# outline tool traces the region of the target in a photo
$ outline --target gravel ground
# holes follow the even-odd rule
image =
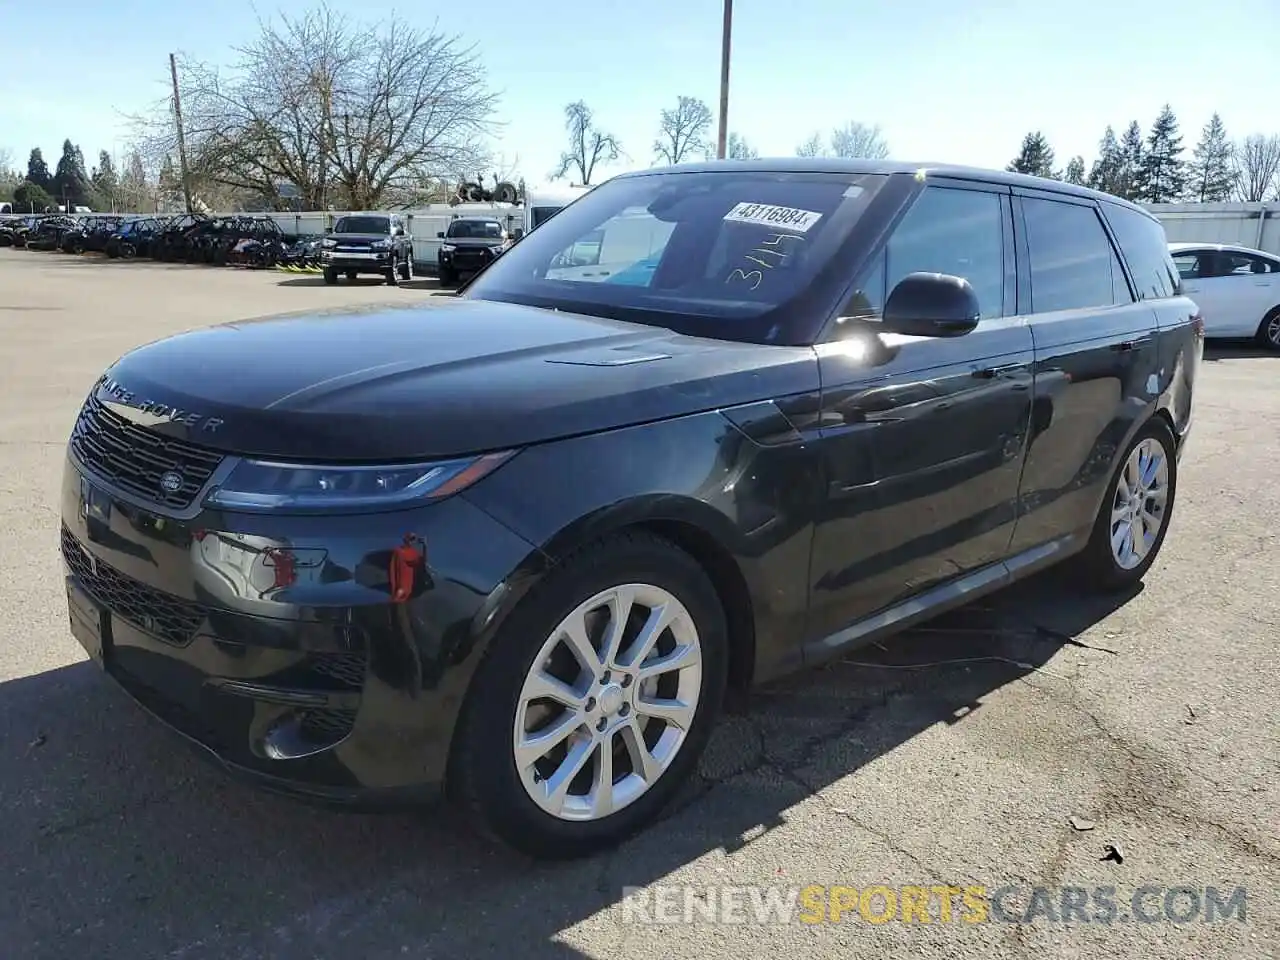
[[[193,756],[92,669],[67,631],[57,549],[55,498],[66,436],[82,397],[106,364],[135,345],[210,322],[324,308],[442,302],[434,284],[323,286],[317,277],[98,260],[0,248],[0,643],[0,926],[6,958],[217,958],[654,957],[1034,957],[1251,958],[1280,956],[1280,656],[1280,484],[1280,360],[1242,348],[1212,348],[1201,377],[1195,432],[1182,468],[1174,527],[1144,589],[1121,604],[1084,601],[1046,577],[1026,583],[877,648],[761,692],[721,724],[695,785],[667,820],[615,853],[572,865],[536,866],[474,840],[446,810],[420,815],[355,815],[318,810],[232,783]],[[910,898],[904,887],[1014,888],[979,923],[958,897],[949,923],[934,893],[928,921],[872,923],[885,907],[884,893],[858,898],[876,884]],[[1246,916],[1175,922],[1166,911],[1166,888],[1246,890]],[[1060,923],[1063,888],[1086,888],[1090,923]],[[1115,888],[1116,920],[1100,923],[1096,887]],[[788,923],[767,911],[805,888]],[[1194,904],[1186,892],[1170,897],[1171,917],[1185,918]],[[1039,908],[1033,923],[1011,923],[1029,904]]]

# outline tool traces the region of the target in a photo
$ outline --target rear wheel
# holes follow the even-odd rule
[[[323,279],[325,284],[333,285],[338,283],[338,275],[336,270],[332,268],[325,268],[323,272]]]
[[[412,257],[407,257],[401,265],[400,279],[403,281],[412,281],[414,273]]]
[[[347,270],[346,273],[346,277],[348,281],[355,281],[357,278],[357,272],[354,270]]]
[[[517,606],[497,634],[468,694],[451,754],[450,795],[464,805],[482,831],[529,855],[546,859],[569,859],[612,846],[655,821],[694,769],[719,711],[727,677],[726,615],[711,581],[695,560],[670,543],[646,534],[623,534],[595,544],[556,569]]]
[[[1133,439],[1107,489],[1088,545],[1079,558],[1079,571],[1090,586],[1107,592],[1125,590],[1140,581],[1154,562],[1164,542],[1174,506],[1177,481],[1177,462],[1173,435],[1163,419],[1155,418],[1146,423]]]
[[[1259,342],[1271,350],[1280,351],[1280,307],[1276,307],[1265,316],[1258,329],[1256,336]]]

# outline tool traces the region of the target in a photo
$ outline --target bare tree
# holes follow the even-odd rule
[[[659,134],[654,143],[654,153],[670,165],[678,164],[692,155],[700,153],[705,156],[710,150],[708,137],[713,121],[712,112],[705,102],[695,97],[679,96],[675,109],[662,109]]]
[[[0,148],[0,177],[14,173],[13,163],[13,155],[12,151],[6,148]]]
[[[836,157],[847,158],[886,159],[890,151],[878,125],[873,126],[854,121],[850,121],[843,126],[835,129],[831,136],[831,152]]]
[[[415,196],[433,179],[459,176],[482,165],[496,97],[487,87],[486,74],[474,50],[455,36],[415,28],[396,17],[371,25],[354,25],[324,4],[296,19],[281,15],[278,23],[261,22],[259,38],[236,51],[239,58],[225,75],[212,66],[183,58],[180,85],[190,170],[195,184],[215,184],[283,203],[282,185],[291,185],[307,208],[335,205],[361,210]],[[172,154],[176,138],[168,100],[149,115],[132,118],[152,163]]]
[[[1236,192],[1240,199],[1247,202],[1257,202],[1276,197],[1280,192],[1280,135],[1253,134],[1244,138],[1234,151],[1234,169],[1236,177]]]
[[[796,148],[796,157],[810,158],[825,156],[825,147],[821,135],[816,131],[803,143]]]
[[[566,128],[569,138],[569,149],[562,153],[558,166],[551,176],[552,180],[562,178],[573,168],[579,172],[581,186],[590,185],[592,177],[598,164],[617,161],[621,154],[621,145],[615,136],[596,127],[591,109],[581,100],[565,106]]]
[[[730,132],[727,139],[726,153],[727,159],[755,159],[759,157],[759,152],[743,136],[736,132]]]

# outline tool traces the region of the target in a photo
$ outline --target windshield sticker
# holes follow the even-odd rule
[[[724,221],[738,222],[806,233],[821,219],[822,213],[793,208],[761,203],[742,202],[738,204],[723,217]]]

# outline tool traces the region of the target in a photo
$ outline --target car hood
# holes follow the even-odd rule
[[[190,332],[143,346],[114,363],[95,388],[101,400],[153,429],[216,449],[249,455],[351,462],[435,458],[502,449],[679,416],[818,388],[816,362],[811,348],[738,344],[687,337],[662,329],[561,312],[476,300],[451,300],[438,306],[310,314],[234,323]]]

